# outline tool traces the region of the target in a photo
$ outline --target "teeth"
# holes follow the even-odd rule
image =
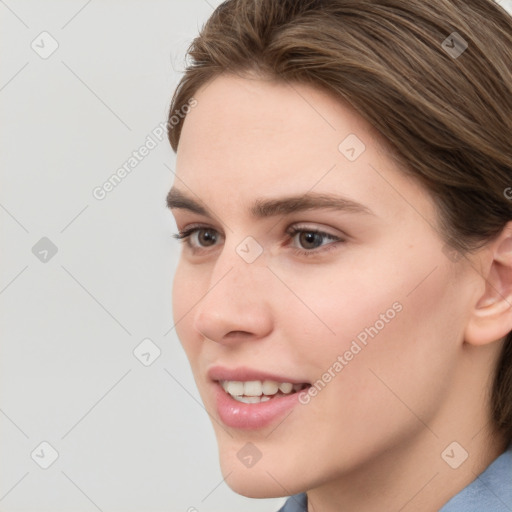
[[[273,395],[277,393],[279,389],[279,386],[277,382],[267,380],[265,381],[264,381],[262,386],[262,390],[265,395]]]
[[[246,403],[258,403],[261,401],[268,401],[270,397],[279,393],[284,394],[288,394],[299,391],[303,386],[303,384],[294,384],[286,382],[280,383],[274,381],[266,380],[264,381],[222,381],[220,382],[224,390],[234,398],[239,401]]]
[[[233,396],[243,395],[244,393],[244,384],[243,382],[235,381],[223,381],[222,384],[223,387],[226,392]]]
[[[293,388],[293,384],[289,383],[281,383],[280,385],[279,383],[279,388],[281,391],[282,392],[286,394],[291,392]]]
[[[238,401],[246,403],[258,403],[261,401],[259,396],[235,396],[237,397],[233,397]]]
[[[257,403],[264,402],[270,400],[270,397],[264,395],[260,397],[252,396],[237,396],[233,397],[235,400],[246,403]]]
[[[258,397],[263,393],[262,388],[262,383],[259,381],[248,381],[244,383],[244,390],[243,394],[247,396]]]

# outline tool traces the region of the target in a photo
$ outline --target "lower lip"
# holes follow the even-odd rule
[[[226,426],[239,429],[254,430],[263,428],[270,425],[286,413],[299,404],[299,394],[305,390],[296,392],[289,395],[276,397],[264,402],[252,404],[237,401],[228,394],[224,390],[220,384],[216,382],[215,389],[217,409],[221,420]]]

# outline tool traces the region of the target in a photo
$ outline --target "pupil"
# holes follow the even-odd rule
[[[200,241],[202,245],[211,245],[216,242],[215,241],[215,237],[210,230],[202,230],[199,235]]]
[[[306,248],[314,248],[318,247],[321,242],[321,237],[318,233],[310,232],[305,232],[300,235],[301,240],[301,244]],[[309,246],[313,244],[313,247]]]

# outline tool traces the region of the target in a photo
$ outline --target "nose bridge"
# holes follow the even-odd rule
[[[232,331],[242,331],[260,335],[270,326],[270,310],[268,306],[268,288],[265,283],[270,274],[266,268],[262,252],[255,257],[255,245],[250,241],[236,245],[225,245],[217,259],[211,273],[208,289],[198,304],[194,318],[196,329],[208,338],[217,341],[221,341],[225,335]]]
[[[229,237],[227,237],[226,242],[216,262],[214,270],[212,274],[212,284],[225,277],[233,288],[255,285],[265,279],[266,272],[265,257],[263,246],[252,236],[247,236],[240,241],[228,241]]]

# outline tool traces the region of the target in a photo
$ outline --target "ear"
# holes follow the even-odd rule
[[[465,342],[474,345],[485,345],[501,339],[507,335],[512,329],[512,220],[506,224],[500,234],[486,245],[482,250],[484,254],[481,267],[482,271],[481,275],[485,282],[484,292],[478,297],[465,331]]]

